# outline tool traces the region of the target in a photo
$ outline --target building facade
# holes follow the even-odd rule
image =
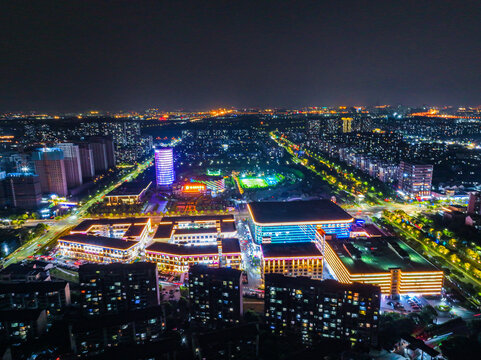
[[[358,284],[345,285],[333,280],[314,280],[304,277],[291,278],[278,274],[265,274],[265,305],[264,310],[267,327],[277,336],[288,336],[296,338],[306,345],[312,345],[322,338],[329,338],[347,342],[353,345],[363,345],[368,347],[377,345],[378,321],[381,295],[378,287],[370,285]]]
[[[254,238],[257,244],[268,243],[306,242],[316,241],[317,228],[321,228],[329,237],[345,238],[349,237],[350,227],[354,219],[347,213],[334,203],[328,200],[312,200],[310,201],[272,202],[257,202],[248,204],[248,208],[254,229]]]
[[[58,143],[56,146],[63,151],[64,157],[64,163],[67,181],[67,188],[75,188],[83,184],[82,170],[81,167],[80,151],[78,145],[71,143]]]
[[[64,155],[62,150],[58,148],[41,148],[31,154],[34,165],[36,174],[39,176],[42,192],[48,194],[55,194],[59,196],[66,197],[68,194],[67,180],[64,159]]]
[[[83,316],[96,316],[143,309],[159,305],[160,301],[157,267],[154,264],[142,262],[131,264],[112,264],[108,265],[88,264],[79,266],[79,279],[81,298],[80,300]]]
[[[191,318],[198,324],[204,327],[215,328],[221,328],[239,324],[243,312],[241,271],[227,268],[212,268],[200,265],[194,265],[189,270],[189,297],[191,305]]]
[[[431,196],[431,190],[433,171],[433,165],[421,164],[417,164],[401,161],[399,166],[398,183],[398,189],[410,197],[426,198]]]
[[[174,165],[173,152],[173,148],[155,148],[155,168],[156,180],[157,186],[171,186],[175,179]]]

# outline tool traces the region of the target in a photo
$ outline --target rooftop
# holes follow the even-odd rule
[[[400,240],[394,237],[384,237],[382,238],[361,239],[351,238],[343,241],[339,240],[326,240],[327,244],[331,247],[351,274],[388,272],[392,268],[400,268],[403,272],[422,271],[438,271],[438,269],[410,247]]]
[[[380,288],[374,285],[358,283],[346,284],[330,279],[322,280],[317,280],[306,277],[291,277],[280,274],[265,274],[266,293],[269,286],[276,286],[287,287],[293,289],[300,289],[308,287],[311,288],[317,288],[322,291],[334,293],[349,291],[355,291],[361,293],[371,293],[373,292],[380,293]]]
[[[140,182],[126,182],[106,195],[107,197],[112,196],[138,196],[144,191],[148,189],[152,183],[152,181],[144,181]]]
[[[248,204],[249,210],[254,222],[258,224],[303,223],[341,222],[352,222],[354,218],[337,205],[329,200],[310,200],[308,201],[272,202],[254,202]]]
[[[70,235],[66,235],[59,238],[59,241],[64,241],[74,243],[80,243],[80,244],[96,246],[113,249],[126,250],[140,243],[139,242],[114,238],[100,236],[96,236],[83,234],[72,234]]]
[[[41,282],[27,282],[15,283],[11,282],[5,283],[0,283],[0,294],[11,293],[20,293],[35,292],[42,293],[63,290],[67,287],[68,283],[63,281],[43,281]]]
[[[171,222],[175,223],[182,222],[192,222],[215,221],[223,221],[228,220],[233,221],[235,216],[231,215],[201,215],[199,216],[176,216],[168,217],[170,216],[164,217],[162,218],[162,222]]]
[[[173,228],[174,225],[172,223],[170,224],[160,224],[157,229],[155,233],[153,238],[156,239],[165,239],[170,238]]]
[[[218,254],[218,250],[217,245],[201,245],[197,246],[181,245],[159,242],[155,242],[146,248],[146,251],[157,252],[162,252],[175,255],[180,255],[187,256],[191,255],[214,254]],[[240,253],[240,247],[238,239],[234,238],[230,239],[222,239],[222,254],[229,254]]]
[[[303,242],[299,243],[281,243],[277,244],[273,243],[269,244],[262,244],[262,250],[264,258],[292,257],[308,257],[317,256],[321,257],[322,254],[314,242]]]
[[[88,219],[83,221],[73,229],[72,228],[71,232],[85,232],[89,230],[93,226],[98,225],[96,226],[102,225],[106,226],[111,225],[125,224],[136,225],[144,225],[149,222],[150,218],[146,217],[139,218],[128,218],[112,219],[108,218],[94,219]]]
[[[209,267],[205,265],[201,265],[197,264],[190,267],[189,272],[189,274],[208,274],[223,277],[231,277],[240,278],[240,276],[242,272],[240,270],[224,267],[219,268],[215,268]]]

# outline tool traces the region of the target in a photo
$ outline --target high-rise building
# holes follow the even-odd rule
[[[191,304],[191,315],[193,320],[204,327],[217,328],[235,325],[239,323],[243,312],[241,271],[230,268],[213,268],[203,265],[193,265],[189,270],[189,296]]]
[[[469,197],[469,201],[467,211],[468,214],[476,214],[481,215],[481,192],[472,192]]]
[[[88,264],[79,266],[79,278],[81,297],[80,301],[82,308],[82,313],[86,316],[92,316],[103,315],[147,308],[159,305],[160,301],[159,293],[157,268],[155,264],[143,262],[127,264],[118,263],[105,265],[95,264]]]
[[[33,159],[36,174],[39,176],[42,193],[55,194],[62,197],[68,196],[66,171],[65,170],[64,155],[62,150],[58,148],[41,148],[32,153],[32,161]]]
[[[155,169],[157,186],[168,186],[172,185],[175,179],[174,165],[173,154],[173,149],[165,147],[159,147],[155,149]]]
[[[345,133],[349,133],[353,131],[353,125],[352,127],[353,122],[353,118],[349,117],[345,117],[341,118],[342,122],[342,132]]]
[[[348,342],[352,345],[363,345],[367,347],[377,344],[378,321],[381,296],[379,287],[363,284],[342,284],[334,280],[315,280],[304,277],[288,277],[278,274],[265,274],[265,305],[264,309],[266,324],[271,331],[278,336],[289,336],[298,339],[307,345],[311,345],[322,338],[330,338]]]
[[[31,173],[10,173],[5,181],[7,185],[6,193],[10,203],[13,207],[25,209],[35,209],[39,207],[42,199],[42,191],[39,176]]]
[[[92,152],[94,167],[95,173],[97,174],[105,172],[108,169],[107,152],[105,144],[100,138],[91,138],[89,141],[89,146]]]
[[[414,197],[426,198],[431,196],[431,189],[433,173],[433,165],[423,164],[417,164],[401,161],[399,166],[398,183],[398,189],[409,196]]]
[[[92,179],[95,174],[93,151],[88,143],[80,143],[79,148],[80,162],[82,174],[83,179]]]
[[[67,180],[67,188],[75,188],[83,184],[83,183],[80,154],[79,147],[78,145],[71,143],[58,143],[57,146],[59,148],[63,151],[64,155],[64,161]]]

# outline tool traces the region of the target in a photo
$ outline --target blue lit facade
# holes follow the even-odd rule
[[[316,231],[318,226],[322,228],[325,231],[326,235],[334,235],[338,238],[349,238],[351,222],[331,222],[333,223],[319,224],[288,224],[282,225],[272,224],[260,225],[254,223],[254,238],[256,243],[260,244],[264,242],[277,243],[303,242],[310,241],[316,241]]]
[[[156,180],[157,186],[168,186],[172,185],[175,179],[173,152],[173,148],[155,148],[155,166]]]

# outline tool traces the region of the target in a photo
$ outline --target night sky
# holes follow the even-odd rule
[[[270,1],[139,1],[78,1],[4,0],[0,6],[0,111],[37,110],[41,111],[138,110],[153,107],[169,110],[182,109],[190,110],[226,106],[292,107],[320,105],[404,104],[465,105],[481,105],[481,1],[374,1]]]

